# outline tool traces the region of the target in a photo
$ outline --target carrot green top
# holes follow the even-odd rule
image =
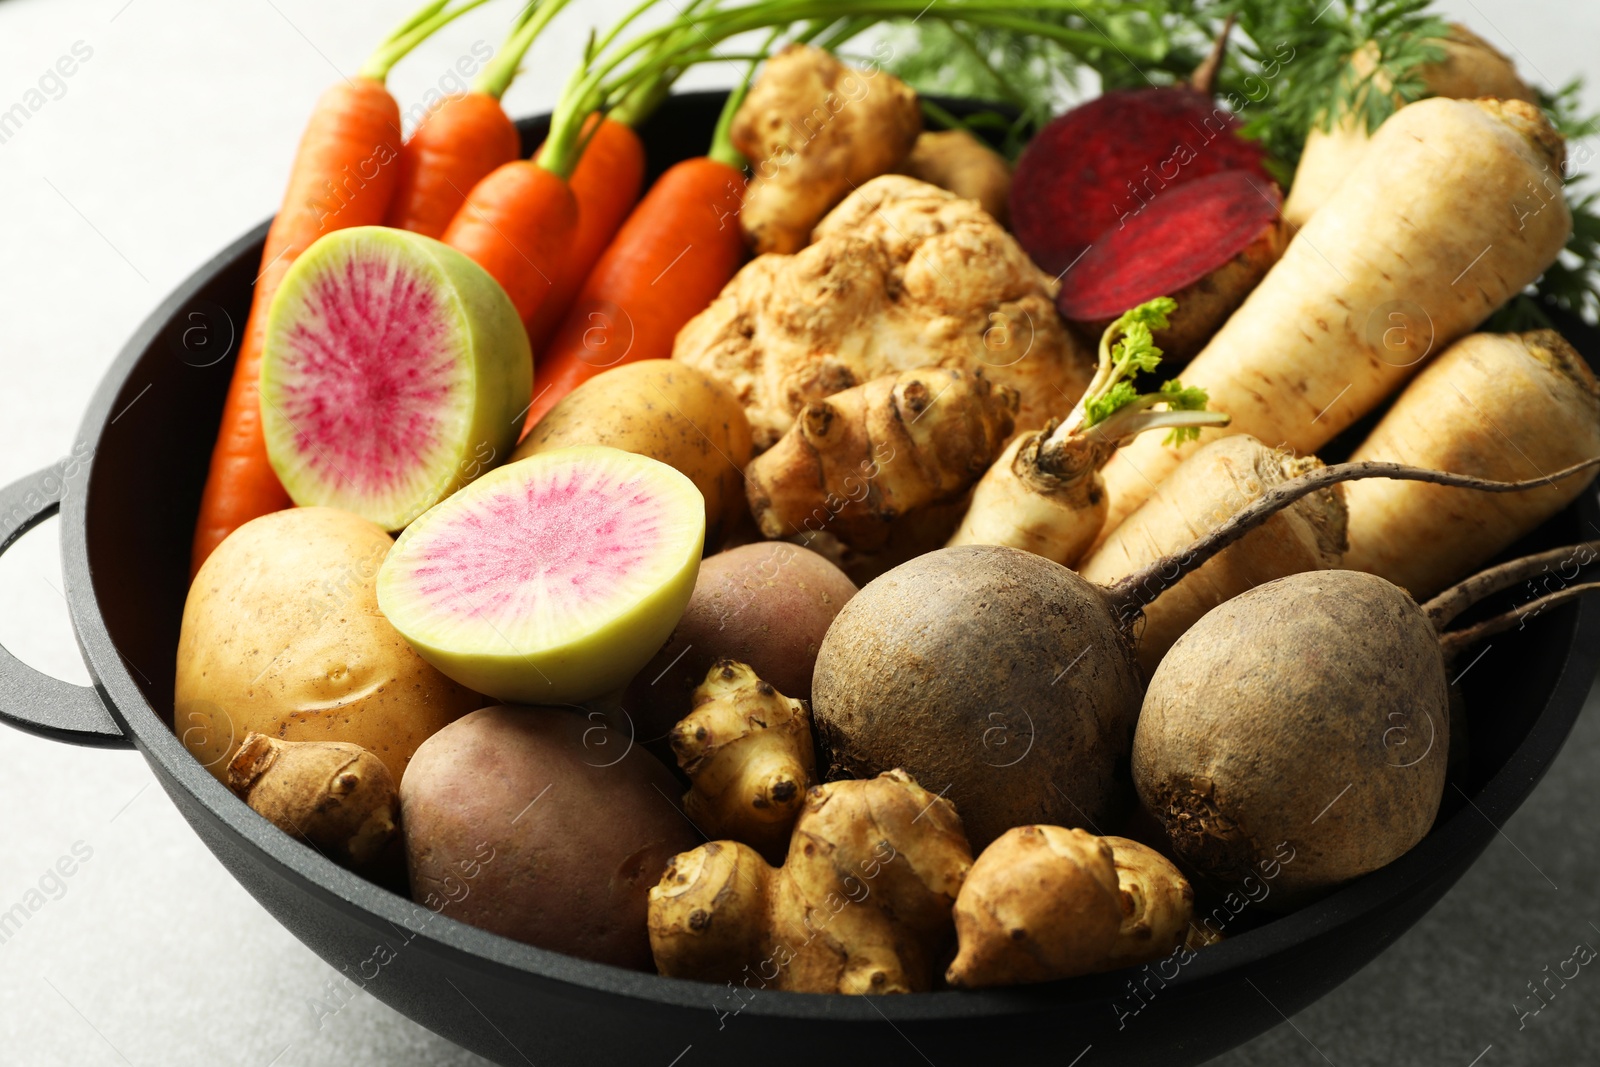
[[[393,31],[359,69],[358,76],[382,82],[396,63],[434,33],[466,12],[482,5],[487,0],[464,0],[460,4],[452,6],[452,0],[431,0],[425,6],[417,11]]]

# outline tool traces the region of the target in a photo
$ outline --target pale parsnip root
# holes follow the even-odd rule
[[[1600,454],[1600,387],[1582,357],[1556,332],[1545,330],[1516,335],[1473,334],[1454,344],[1412,382],[1352,458],[1356,460],[1386,460],[1504,480],[1533,479]],[[1383,576],[1422,599],[1458,580],[1566,507],[1596,476],[1589,471],[1543,488],[1512,495],[1490,494],[1418,483],[1378,480],[1353,483],[1345,488],[1349,509],[1349,549],[1344,566]]]
[[[1323,465],[1314,457],[1301,458],[1269,448],[1251,436],[1240,434],[1213,441],[1188,458],[1133,515],[1121,524],[1077,569],[1086,579],[1106,586],[1162,558],[1180,553],[1197,538],[1222,523],[1268,489]],[[1137,655],[1142,670],[1148,678],[1175,641],[1208,611],[1256,586],[1298,572],[1339,567],[1345,545],[1345,495],[1353,486],[1331,485],[1300,499],[1224,550],[1145,606],[1143,627],[1137,631]],[[1412,484],[1375,481],[1361,484]]]
[[[1537,107],[1517,101],[1462,101],[1434,98],[1405,107],[1379,129],[1368,156],[1292,243],[1280,262],[1184,373],[1185,385],[1207,389],[1213,407],[1234,417],[1230,428],[1204,431],[1203,438],[1249,432],[1268,445],[1311,455],[1415,374],[1428,354],[1442,350],[1537,278],[1562,250],[1572,225],[1561,184],[1563,141]],[[1108,532],[1135,510],[1197,446],[1168,447],[1148,435],[1121,450],[1103,470],[1110,497]]]
[[[1536,95],[1518,75],[1512,61],[1464,26],[1452,25],[1450,37],[1438,42],[1446,56],[1440,63],[1424,65],[1417,73],[1428,96],[1464,99],[1484,97],[1521,100],[1536,104]],[[1328,130],[1315,128],[1309,133],[1284,210],[1285,220],[1295,228],[1303,227],[1366,155],[1371,143],[1371,134],[1357,117],[1347,116]],[[1359,77],[1372,71],[1374,45],[1352,55],[1351,66]]]

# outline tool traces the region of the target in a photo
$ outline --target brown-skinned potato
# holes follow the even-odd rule
[[[649,968],[651,959],[646,927],[646,899],[671,857],[700,843],[675,802],[679,787],[666,768],[602,717],[566,709],[503,707],[481,709],[440,732],[419,750],[399,790],[413,899],[469,924],[548,949],[623,967]]]

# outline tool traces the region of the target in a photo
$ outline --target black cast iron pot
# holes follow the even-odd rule
[[[144,323],[101,382],[69,458],[0,492],[0,550],[60,508],[66,597],[94,687],[81,688],[42,676],[0,649],[0,717],[25,729],[77,744],[138,747],[173,801],[228,870],[280,921],[329,963],[385,1002],[444,1036],[501,1064],[817,1064],[844,1054],[854,1062],[1177,1065],[1201,1062],[1270,1028],[1350,977],[1410,926],[1461,876],[1537,783],[1567,738],[1595,673],[1600,600],[1549,612],[1525,632],[1501,637],[1464,679],[1476,761],[1430,835],[1402,859],[1297,913],[1262,924],[1244,916],[1226,931],[1237,934],[1171,973],[1121,972],[1031,988],[876,998],[802,995],[731,989],[620,970],[520,944],[457,922],[357,877],[277,831],[229,792],[185,751],[171,725],[174,661],[197,504],[265,230],[263,224],[198,271]],[[655,168],[704,151],[722,96],[675,96],[641,132]],[[1538,545],[1577,542],[1600,521],[1594,489],[1538,536]],[[1574,323],[1567,330],[1593,363],[1600,354],[1600,336]],[[545,122],[522,122],[525,148],[542,140]]]

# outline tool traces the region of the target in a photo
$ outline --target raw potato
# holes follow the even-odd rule
[[[921,130],[921,109],[915,92],[890,74],[852,69],[821,49],[794,43],[769,59],[735,116],[730,134],[735,147],[751,161],[754,172],[739,217],[749,245],[758,253],[795,253],[807,244],[818,221],[856,187],[895,168],[911,150]]]
[[[1357,460],[1387,460],[1508,481],[1535,478],[1600,454],[1600,388],[1585,360],[1556,332],[1545,330],[1517,335],[1474,334],[1456,343],[1419,375],[1351,458]],[[1565,508],[1595,479],[1592,470],[1543,488],[1516,494],[1491,494],[1414,483],[1377,480],[1353,483],[1346,488],[1350,512],[1350,549],[1344,565],[1383,576],[1422,599],[1460,579]]]
[[[382,760],[392,776],[399,781],[415,749],[433,733],[484,702],[479,695],[451,681],[421,659],[377,609],[374,579],[393,542],[381,528],[352,514],[328,508],[296,508],[263,516],[239,528],[211,555],[196,576],[186,600],[177,656],[174,727],[186,748],[221,781],[245,736],[253,732],[288,741],[341,741],[358,745]]]
[[[707,545],[719,544],[724,532],[732,528],[745,510],[743,468],[750,458],[750,428],[738,400],[720,383],[691,367],[665,359],[651,359],[613,367],[579,386],[544,415],[513,453],[512,461],[573,445],[601,445],[649,456],[679,470],[693,481],[706,500]]]
[[[910,153],[898,168],[898,172],[947,190],[963,198],[975,201],[1002,226],[1008,226],[1012,173],[1011,165],[1004,157],[965,129],[923,132],[917,139]]]
[[[1464,26],[1451,25],[1449,37],[1435,43],[1445,51],[1445,58],[1439,63],[1421,66],[1416,73],[1429,96],[1465,99],[1489,97],[1538,103],[1536,95],[1518,75],[1511,60]],[[1284,210],[1285,219],[1295,228],[1302,227],[1329,198],[1368,152],[1372,135],[1358,119],[1347,116],[1329,130],[1314,127],[1309,133]],[[1372,70],[1375,46],[1369,45],[1351,57],[1351,66],[1359,77]]]
[[[954,807],[897,770],[869,779],[830,783],[809,790],[783,866],[771,868],[753,848],[718,840],[675,858],[650,895],[649,933],[657,968],[663,975],[800,992],[862,994],[920,992],[931,988],[936,967],[953,935],[951,910],[973,860]]]
[[[1015,827],[989,845],[976,859],[956,901],[955,915],[960,951],[945,973],[951,986],[970,988],[1040,982],[1079,976],[1102,968],[1117,944],[1123,917],[1117,873],[1111,844],[1082,830],[1043,825]]]
[[[746,664],[783,694],[810,701],[813,669],[822,640],[834,618],[858,590],[846,575],[817,553],[791,543],[759,542],[720,553],[704,559],[689,603],[667,643],[634,679],[622,700],[641,739],[663,737],[692,709],[692,694],[716,661],[726,658]]]
[[[1091,357],[1070,337],[1053,305],[1059,287],[993,219],[971,202],[923,182],[893,174],[870,181],[852,194],[816,228],[816,243],[794,256],[762,256],[746,266],[713,304],[679,332],[673,358],[701,369],[731,387],[745,407],[758,452],[774,445],[806,404],[887,375],[925,366],[982,371],[998,386],[1009,386],[1019,393],[1018,429],[1039,428],[1082,393],[1092,372]]]
[[[360,746],[341,742],[286,742],[254,732],[247,736],[228,766],[227,786],[253,809],[284,832],[309,843],[338,862],[358,869],[374,863],[398,835],[399,801],[396,784],[383,762]]]
[[[1443,792],[1449,743],[1447,684],[1438,634],[1423,611],[1401,590],[1380,578],[1352,571],[1301,573],[1258,587],[1214,609],[1177,641],[1152,678],[1138,722],[1132,757],[1133,777],[1142,803],[1163,823],[1178,858],[1221,888],[1237,885],[1272,859],[1281,860],[1267,908],[1296,907],[1330,888],[1392,862],[1423,838],[1434,821]]]
[[[758,849],[770,859],[781,859],[805,793],[816,779],[809,709],[804,702],[783,696],[746,665],[725,659],[714,665],[693,697],[693,711],[674,728],[671,744],[680,765],[693,784],[684,798],[684,810],[700,831],[712,838],[730,838]]]
[[[1077,570],[1089,580],[1105,586],[1185,547],[1273,487],[1323,465],[1314,457],[1299,458],[1270,448],[1243,433],[1211,442],[1186,460],[1133,515],[1123,522]],[[1176,640],[1212,608],[1254,587],[1293,573],[1339,567],[1346,544],[1346,495],[1366,485],[1414,485],[1378,480],[1331,486],[1304,497],[1201,566],[1144,608],[1144,622],[1138,633],[1137,655],[1144,676],[1149,677]],[[1423,466],[1433,465],[1421,459],[1409,459]]]
[[[1233,416],[1229,428],[1202,431],[1202,441],[1226,433],[1248,433],[1272,446],[1283,445],[1302,455],[1313,454],[1417,373],[1423,360],[1461,337],[1541,274],[1562,250],[1573,224],[1559,184],[1564,143],[1539,109],[1519,101],[1462,101],[1434,98],[1406,106],[1379,129],[1368,156],[1291,244],[1284,256],[1183,375],[1184,385],[1206,389],[1213,408]],[[1122,449],[1103,471],[1111,501],[1106,530],[1115,529],[1198,445],[1167,447],[1153,434]]]
[[[694,846],[696,837],[673,799],[677,786],[669,771],[602,716],[551,708],[494,707],[479,710],[440,732],[419,750],[400,790],[413,899],[461,921],[547,949],[623,967],[649,968],[650,954],[646,931],[646,896],[673,855]]]
[[[786,435],[747,467],[747,498],[762,533],[769,538],[797,538],[827,532],[852,549],[869,552],[886,546],[896,521],[913,521],[917,510],[958,499],[988,468],[1011,434],[1018,395],[1007,387],[995,388],[981,370],[924,368],[878,379],[807,405]]]
[[[956,804],[972,845],[981,849],[1014,826],[1035,823],[1071,826],[1107,825],[1128,800],[1126,763],[1141,694],[1138,672],[1112,606],[1102,592],[1060,565],[1021,550],[990,545],[942,549],[903,564],[864,588],[840,613],[823,642],[814,677],[812,712],[825,763],[824,778],[863,777],[899,766]]]

